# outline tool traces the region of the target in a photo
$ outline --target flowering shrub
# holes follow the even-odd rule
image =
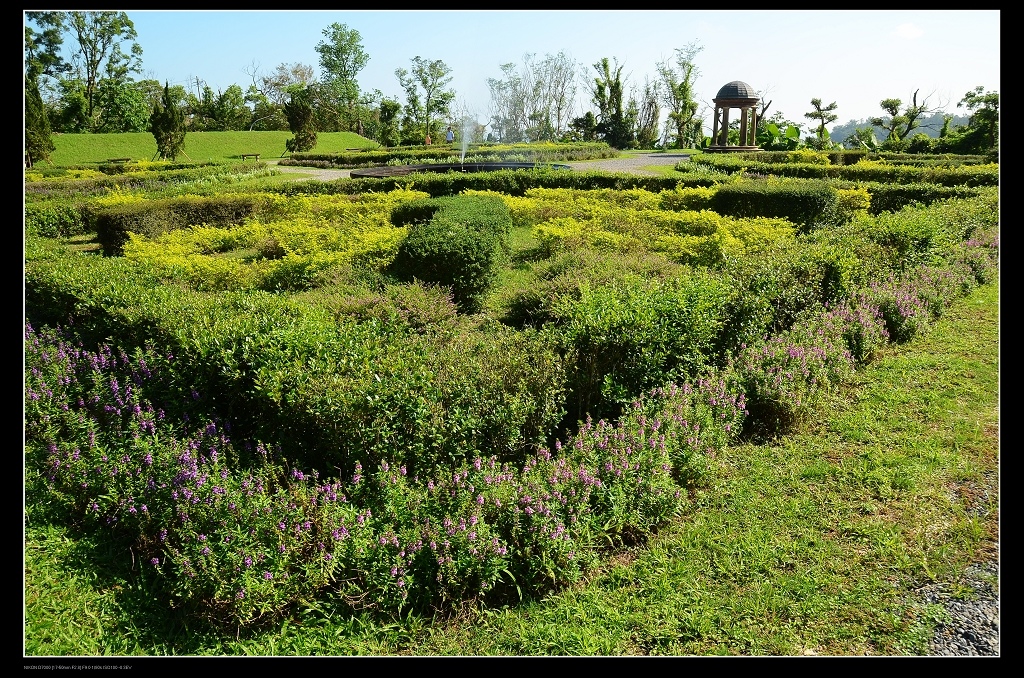
[[[813,412],[823,396],[851,378],[855,363],[843,337],[845,327],[838,316],[831,314],[814,314],[784,333],[749,346],[744,344],[736,357],[730,360],[729,387],[744,393],[749,413],[748,430],[755,428],[759,433],[774,434],[787,432]]]
[[[426,609],[453,604],[468,597],[525,595],[575,581],[593,564],[603,543],[639,541],[679,510],[687,483],[698,477],[704,456],[713,454],[729,440],[742,418],[743,399],[724,392],[724,381],[660,389],[634,404],[618,424],[588,422],[566,444],[539,450],[518,469],[481,456],[425,479],[409,478],[405,468],[383,461],[368,475],[358,463],[348,478],[328,478],[285,464],[277,452],[262,444],[233,443],[227,422],[190,423],[187,416],[172,422],[143,395],[160,393],[164,369],[175,359],[144,348],[130,354],[103,346],[92,352],[52,331],[37,332],[26,324],[26,458],[32,492],[50,491],[73,519],[83,518],[96,529],[115,529],[131,538],[144,561],[166,579],[168,590],[198,614],[226,624],[246,624],[278,615],[296,602],[318,596],[334,596],[353,607],[396,612],[413,605]]]

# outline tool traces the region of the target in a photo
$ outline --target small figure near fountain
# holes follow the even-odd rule
[[[454,136],[455,138],[454,132],[450,124],[447,129],[446,136],[446,143],[451,144],[454,142]]]

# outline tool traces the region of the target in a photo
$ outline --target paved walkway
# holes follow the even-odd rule
[[[674,152],[661,153],[652,152],[632,154],[617,158],[561,163],[566,164],[578,171],[598,170],[603,171],[628,173],[653,176],[658,174],[643,167],[660,165],[673,165],[690,157],[686,154]],[[324,169],[309,167],[285,166],[276,166],[284,174],[302,174],[307,176],[298,177],[294,180],[314,180],[327,181],[350,177],[351,169]],[[277,159],[268,161],[268,164],[277,165]]]

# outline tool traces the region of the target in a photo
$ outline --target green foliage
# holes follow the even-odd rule
[[[758,145],[764,148],[768,151],[785,151],[797,149],[800,145],[800,131],[799,127],[792,125],[787,126],[783,132],[774,122],[770,122],[758,128],[759,135],[757,139]]]
[[[286,150],[293,152],[301,152],[308,151],[315,147],[317,142],[317,131],[315,125],[311,100],[312,96],[308,87],[291,93],[290,101],[284,105],[284,111],[289,123],[289,128],[294,136],[286,141]]]
[[[108,256],[121,254],[130,232],[151,237],[177,229],[199,224],[237,224],[256,213],[265,202],[252,195],[234,195],[229,194],[211,197],[184,197],[123,204],[106,207],[85,207],[86,218]]]
[[[25,152],[29,159],[30,165],[49,159],[55,149],[51,136],[51,129],[47,114],[38,90],[38,81],[34,78],[25,78],[25,116],[24,120]]]
[[[234,84],[222,91],[214,92],[208,85],[204,85],[202,92],[199,96],[189,93],[185,104],[190,116],[190,128],[194,131],[216,131],[247,130],[252,122],[253,114],[246,105],[245,99],[240,86]]]
[[[871,197],[869,210],[870,214],[880,214],[884,212],[896,212],[909,205],[916,204],[927,205],[937,201],[970,197],[978,194],[978,189],[973,189],[966,186],[947,186],[930,183],[912,183],[908,184],[873,184],[868,187]]]
[[[170,92],[169,83],[165,83],[164,90],[161,103],[156,104],[150,117],[150,129],[156,141],[157,152],[161,158],[175,160],[178,155],[183,153],[186,133],[184,122],[184,114],[173,99]]]
[[[146,131],[149,126],[150,106],[146,95],[135,82],[119,82],[108,78],[101,81],[97,91],[97,97],[101,111],[95,126],[95,131],[117,133]]]
[[[729,183],[718,188],[711,200],[711,208],[720,214],[738,217],[784,217],[805,230],[828,221],[836,212],[838,197],[834,189],[822,182],[756,182]]]
[[[483,298],[495,280],[497,263],[502,249],[506,247],[511,221],[507,206],[499,199],[487,196],[469,196],[443,199],[429,221],[414,221],[407,237],[400,247],[392,268],[393,273],[407,280],[414,279],[450,288],[455,301],[463,311],[473,313],[480,309]],[[409,218],[406,211],[399,214],[399,219]],[[423,215],[429,213],[430,208],[424,208]]]
[[[69,200],[56,200],[43,203],[26,205],[24,226],[26,234],[34,234],[49,238],[65,238],[86,233],[85,221],[77,204]]]

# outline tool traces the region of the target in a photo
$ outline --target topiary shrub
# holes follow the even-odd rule
[[[448,288],[461,312],[474,313],[480,310],[483,298],[491,286],[497,273],[496,266],[507,243],[511,227],[511,215],[502,199],[492,196],[454,196],[428,201],[417,201],[393,214],[392,219],[412,220],[408,235],[400,247],[390,272],[405,280],[416,280]],[[416,221],[431,211],[435,213],[429,221]]]

